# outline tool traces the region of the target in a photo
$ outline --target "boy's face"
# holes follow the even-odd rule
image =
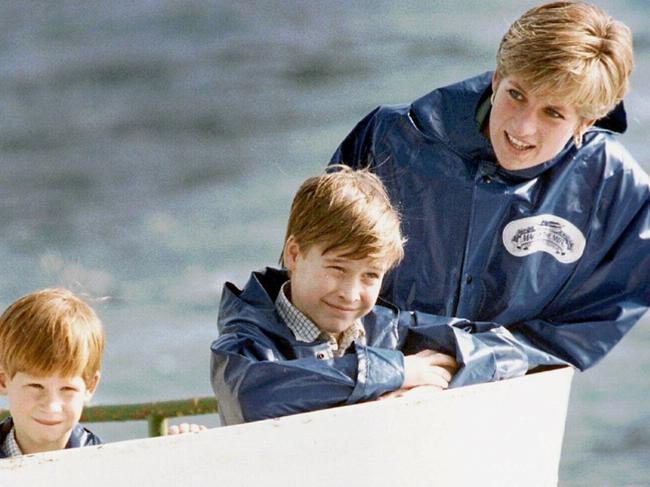
[[[351,326],[355,320],[367,314],[375,305],[386,269],[375,260],[367,259],[354,260],[341,255],[346,253],[337,249],[323,254],[323,245],[312,245],[307,252],[302,252],[296,242],[290,237],[285,247],[284,262],[291,275],[291,302],[295,306],[318,326],[321,330],[337,336]]]
[[[80,419],[84,403],[91,398],[99,379],[98,373],[88,388],[81,375],[68,378],[56,376],[39,377],[23,372],[17,372],[12,379],[4,372],[0,370],[0,392],[8,396],[9,408],[14,423],[17,441],[24,454],[61,449],[67,444],[71,431]]]

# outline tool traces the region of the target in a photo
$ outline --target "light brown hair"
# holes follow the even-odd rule
[[[301,186],[293,199],[285,239],[285,247],[289,237],[293,237],[302,252],[307,252],[312,245],[319,244],[324,245],[323,253],[333,250],[344,250],[345,256],[354,259],[370,258],[382,263],[387,270],[396,265],[403,257],[403,248],[404,240],[401,233],[399,214],[392,205],[384,187],[379,178],[366,169],[355,170],[343,165],[329,166],[327,173],[307,179]]]
[[[497,55],[497,74],[502,78],[511,75],[521,78],[534,94],[547,96],[574,107],[581,118],[588,120],[595,120],[604,116],[624,97],[628,89],[628,80],[634,66],[631,31],[625,24],[612,18],[597,6],[581,2],[553,2],[530,9],[512,24],[502,39]]]
[[[80,375],[89,387],[100,368],[104,342],[104,333],[100,320],[90,306],[66,289],[60,288],[46,289],[23,296],[8,307],[0,318],[0,367],[12,378],[18,372],[24,372],[38,376],[46,376],[56,374],[65,377]]]

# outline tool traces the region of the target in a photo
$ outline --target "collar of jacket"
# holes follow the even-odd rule
[[[74,426],[69,439],[64,449],[77,448],[83,446],[82,441],[85,435],[85,428],[79,423]],[[0,445],[3,443],[6,437],[14,426],[12,417],[6,417],[0,424]],[[4,458],[4,452],[0,448],[0,458]]]
[[[289,279],[287,271],[267,267],[264,271],[253,272],[241,291],[234,284],[227,282],[224,286],[220,302],[218,319],[219,333],[223,333],[230,323],[234,321],[239,323],[243,320],[249,320],[258,327],[268,332],[291,341],[296,340],[287,326],[277,326],[281,321],[274,304],[281,285]]]
[[[481,102],[492,95],[491,82],[493,72],[489,71],[475,77],[433,91],[413,102],[410,107],[410,116],[419,131],[427,137],[435,139],[445,144],[465,158],[476,162],[489,161],[496,165],[496,157],[491,144],[483,135],[476,121],[476,113]],[[572,152],[577,149],[570,139],[557,156],[546,162],[527,169],[512,171],[498,167],[497,171],[504,179],[516,182],[535,178]],[[591,130],[604,129],[622,134],[627,128],[626,114],[623,102],[620,102],[609,114],[596,122]]]
[[[241,324],[242,320],[247,320],[268,333],[285,339],[296,346],[312,347],[314,345],[297,342],[293,334],[287,326],[283,324],[275,308],[275,300],[282,284],[288,280],[288,271],[267,267],[264,271],[253,272],[243,289],[239,290],[234,284],[227,282],[224,286],[219,308],[218,325],[220,335],[227,330],[230,323]],[[370,313],[362,318],[368,344],[380,341],[382,336],[397,333],[396,328],[400,312],[394,305],[379,298],[377,304]]]

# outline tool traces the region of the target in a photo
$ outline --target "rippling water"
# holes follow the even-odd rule
[[[509,1],[307,2],[287,1],[212,2],[196,1],[27,2],[6,0],[0,14],[0,221],[4,230],[0,248],[0,300],[3,307],[22,294],[49,285],[64,284],[92,298],[105,323],[108,337],[103,380],[95,403],[130,402],[210,394],[208,345],[216,334],[215,319],[220,288],[226,278],[242,285],[249,271],[277,261],[291,196],[303,178],[322,170],[336,146],[359,119],[378,104],[409,101],[436,87],[491,68],[498,40],[511,21],[535,1]],[[650,332],[647,318],[596,368],[575,378],[561,470],[561,486],[650,484],[650,415],[645,396],[650,387]],[[623,140],[646,168],[650,168],[646,138],[650,123],[650,23],[647,1],[597,1],[635,30],[637,67],[628,101],[631,128]],[[142,424],[125,426],[99,425],[94,428],[109,440],[146,435]]]

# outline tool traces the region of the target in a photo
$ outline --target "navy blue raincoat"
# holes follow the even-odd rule
[[[379,304],[362,320],[366,333],[366,345],[354,343],[341,358],[327,359],[328,343],[320,341],[306,343],[298,341],[276,312],[274,303],[280,288],[288,278],[287,272],[268,268],[263,272],[254,272],[242,291],[229,282],[224,285],[218,320],[219,338],[212,343],[211,379],[213,388],[219,400],[219,411],[222,424],[227,425],[281,416],[374,399],[386,392],[398,389],[404,381],[403,353],[413,353],[426,348],[433,348],[455,355],[460,367],[454,379],[454,384],[469,384],[487,380],[496,380],[525,373],[526,369],[511,368],[522,363],[526,351],[505,328],[483,323],[481,332],[470,333],[464,328],[473,325],[465,320],[452,320],[420,313],[400,312],[387,302]],[[499,351],[500,361],[496,361],[495,351]],[[471,357],[471,366],[465,366]]]
[[[366,116],[340,145],[331,162],[371,168],[382,179],[403,216],[403,229],[408,239],[405,260],[385,281],[382,296],[403,309],[415,309],[443,317],[459,317],[473,322],[486,321],[508,327],[525,353],[522,364],[509,364],[513,369],[532,368],[540,364],[569,363],[583,370],[597,363],[623,336],[650,306],[650,197],[649,178],[614,136],[627,128],[622,105],[584,134],[582,147],[577,148],[571,140],[554,159],[525,170],[509,171],[499,167],[489,141],[482,135],[476,117],[478,106],[491,95],[491,72],[439,89],[409,104],[379,107]],[[507,350],[503,347],[494,351],[497,362]]]

